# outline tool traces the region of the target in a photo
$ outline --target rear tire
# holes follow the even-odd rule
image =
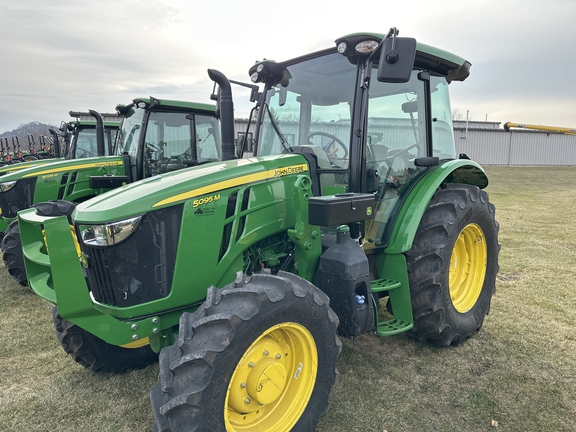
[[[427,341],[438,346],[458,345],[481,328],[485,315],[489,313],[491,299],[495,291],[495,280],[499,269],[498,258],[500,247],[498,240],[499,225],[495,218],[495,206],[489,202],[487,193],[475,186],[460,184],[447,184],[436,192],[424,214],[417,231],[411,251],[406,252],[408,273],[414,318],[414,326],[409,335],[420,341]]]
[[[80,365],[94,372],[120,374],[130,370],[141,369],[158,361],[158,354],[153,352],[149,345],[136,348],[125,348],[109,344],[60,316],[56,305],[52,307],[52,314],[57,338],[64,350],[68,354]]]
[[[24,286],[28,286],[23,256],[19,229],[17,219],[10,223],[2,240],[3,260],[5,266],[11,276],[20,284]],[[56,200],[35,204],[31,206],[37,209],[38,214],[44,216],[59,216],[66,215],[70,224],[72,213],[76,207],[76,203],[62,200]]]
[[[160,356],[160,382],[153,387],[150,396],[155,418],[154,431],[191,431],[210,430],[242,432],[255,430],[296,431],[311,432],[328,406],[328,398],[337,376],[336,363],[342,345],[336,334],[339,319],[330,308],[328,297],[312,284],[290,273],[280,272],[275,276],[268,274],[254,274],[249,282],[243,282],[241,273],[236,282],[221,289],[209,288],[205,303],[193,313],[184,313],[181,318],[178,340],[173,345],[162,350]]]

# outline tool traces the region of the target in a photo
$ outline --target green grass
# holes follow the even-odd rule
[[[480,332],[459,347],[437,348],[415,342],[404,335],[387,338],[365,335],[355,340],[343,340],[344,349],[338,363],[340,377],[330,396],[330,409],[318,425],[318,432],[482,431],[573,431],[576,426],[576,189],[576,168],[532,168],[486,167],[491,182],[488,189],[500,226],[500,272],[490,314]],[[152,415],[148,400],[148,389],[157,381],[158,365],[119,376],[93,374],[73,362],[60,347],[54,335],[49,304],[17,284],[0,267],[0,431],[141,431],[150,429]]]

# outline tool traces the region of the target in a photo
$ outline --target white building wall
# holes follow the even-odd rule
[[[569,135],[536,131],[511,131],[507,132],[502,129],[491,130],[487,129],[468,129],[467,134],[465,129],[455,128],[456,149],[458,153],[465,153],[472,159],[483,165],[532,166],[576,166],[576,135]]]
[[[576,166],[576,135],[570,135],[527,130],[512,130],[507,132],[500,128],[500,122],[469,122],[467,129],[466,122],[456,121],[454,129],[456,154],[464,153],[471,159],[483,165],[530,166]],[[246,131],[247,119],[237,119],[235,126],[235,139]],[[254,122],[249,127],[249,134],[254,132]]]

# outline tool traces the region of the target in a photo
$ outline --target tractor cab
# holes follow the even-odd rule
[[[110,148],[112,149],[120,123],[120,117],[115,121],[103,121],[104,131],[104,152],[99,155],[97,140],[97,122],[93,120],[80,120],[78,119],[67,122],[62,122],[57,133],[64,141],[63,147],[60,151],[62,156],[66,159],[80,159],[99,156],[111,156]]]
[[[395,216],[408,192],[428,168],[456,157],[448,87],[451,80],[462,80],[467,77],[470,64],[464,60],[406,38],[388,37],[383,35],[357,34],[338,38],[335,47],[282,63],[265,60],[250,69],[252,81],[265,84],[258,123],[263,125],[256,134],[255,154],[260,156],[284,153],[303,153],[315,160],[315,194],[328,195],[354,192],[375,194],[375,218],[353,235],[357,237],[362,230],[366,239],[365,248],[379,248],[387,245],[386,221]],[[394,51],[398,58],[390,64],[380,52]]]
[[[130,174],[135,179],[143,178],[213,161],[222,160],[222,153],[219,120],[214,114],[214,106],[174,101],[161,101],[153,97],[135,99],[131,105],[117,105],[117,110],[124,117],[116,145],[116,154],[129,156]]]

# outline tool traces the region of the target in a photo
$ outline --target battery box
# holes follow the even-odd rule
[[[313,225],[326,226],[332,226],[351,223],[352,222],[365,220],[373,218],[375,209],[375,194],[345,193],[340,194],[314,197],[309,197],[309,223]]]

